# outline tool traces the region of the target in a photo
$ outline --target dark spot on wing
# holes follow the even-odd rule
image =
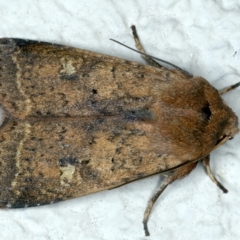
[[[61,80],[68,80],[73,81],[78,79],[78,75],[76,74],[69,74],[71,75],[67,74],[61,74],[60,77]]]
[[[76,158],[70,157],[64,157],[60,159],[59,159],[58,163],[60,167],[67,167],[70,163],[70,165],[74,165],[78,164],[78,160]]]
[[[131,120],[140,120],[144,121],[149,120],[153,120],[155,119],[155,115],[150,109],[146,108],[144,109],[140,109],[125,111],[124,113],[126,118],[130,119]]]

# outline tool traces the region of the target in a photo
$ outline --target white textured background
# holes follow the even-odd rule
[[[143,63],[139,55],[110,41],[109,37],[124,42],[130,46],[134,46],[130,28],[132,24],[136,25],[143,44],[147,52],[176,64],[194,74],[203,76],[214,86],[219,89],[240,80],[240,1],[234,0],[205,0],[201,1],[177,0],[107,1],[89,0],[38,0],[0,0],[0,37],[14,37],[53,42],[73,46],[116,56]],[[39,240],[56,239],[109,239],[113,240],[124,239],[145,239],[142,224],[142,217],[148,200],[156,190],[163,179],[156,176],[113,190],[102,192],[88,196],[52,205],[35,208],[12,210],[0,210],[0,239],[35,239]],[[211,181],[202,168],[198,166],[190,175],[181,181],[173,183],[163,194],[156,204],[149,223],[151,235],[148,239],[202,239],[206,240],[219,239],[240,239],[240,153],[239,149],[240,133],[234,139],[215,151],[211,154],[213,172],[229,190],[229,194],[223,194]],[[223,96],[240,118],[240,88]]]

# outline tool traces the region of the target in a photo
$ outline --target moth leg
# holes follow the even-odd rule
[[[188,164],[178,168],[171,173],[171,175],[166,178],[163,184],[160,188],[153,196],[150,200],[144,214],[143,223],[145,233],[146,237],[150,235],[147,224],[150,214],[154,204],[163,191],[167,188],[167,186],[176,180],[181,178],[187,175],[196,167],[197,163],[198,162],[195,162]]]
[[[205,168],[207,173],[213,182],[225,193],[229,192],[228,191],[215,177],[212,172],[210,166],[210,155],[206,156],[203,160],[203,165]]]
[[[137,49],[141,52],[146,53],[139,39],[135,25],[132,25],[131,27],[133,35]],[[158,68],[162,68],[164,67],[150,57],[145,55],[141,55],[144,60],[151,65]]]

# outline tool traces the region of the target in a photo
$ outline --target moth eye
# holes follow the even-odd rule
[[[228,138],[228,140],[232,140],[234,137],[233,138],[232,136]]]
[[[209,121],[212,115],[212,114],[209,103],[208,103],[203,107],[202,107],[201,111],[203,116],[206,121]]]

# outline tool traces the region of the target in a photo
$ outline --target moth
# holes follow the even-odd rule
[[[10,38],[0,38],[0,101],[3,113],[2,124],[0,128],[0,208],[21,208],[53,203],[113,188],[156,174],[165,174],[167,177],[157,193],[151,199],[145,212],[143,222],[146,235],[149,235],[147,223],[153,204],[166,187],[172,182],[185,176],[193,170],[199,161],[202,162],[212,180],[225,192],[227,191],[217,180],[212,173],[209,164],[209,153],[231,138],[238,132],[238,118],[224,102],[220,95],[240,85],[239,83],[219,91],[214,88],[203,77],[196,77],[175,66],[172,70],[162,66],[151,57],[146,55],[137,35],[136,28],[132,26],[133,34],[137,47],[150,66],[140,64],[110,56],[75,48],[43,42]]]

